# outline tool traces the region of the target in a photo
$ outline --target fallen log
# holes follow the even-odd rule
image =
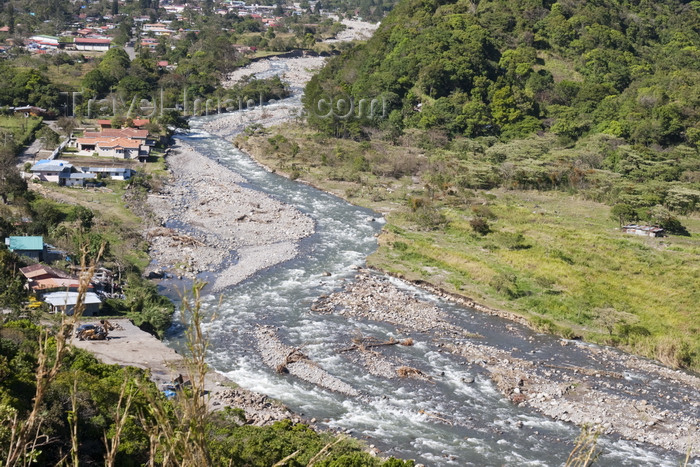
[[[338,350],[338,352],[345,352],[358,350],[363,351],[373,348],[378,347],[398,345],[409,346],[413,346],[413,340],[410,338],[402,340],[397,340],[392,338],[388,341],[378,341],[374,338],[360,339],[353,339],[354,344],[349,347]]]
[[[287,365],[296,362],[303,360],[310,362],[309,358],[300,351],[306,344],[302,345],[302,346],[292,349],[286,356],[283,363],[280,363],[276,368],[277,373],[288,373]]]

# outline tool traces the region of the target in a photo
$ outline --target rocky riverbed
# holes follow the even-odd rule
[[[260,326],[255,333],[256,343],[264,363],[279,373],[286,373],[326,389],[350,396],[359,396],[359,392],[348,384],[333,376],[312,361],[302,352],[302,348],[296,348],[282,343],[277,336],[273,328]]]
[[[518,349],[506,350],[488,342],[479,336],[450,322],[450,317],[433,305],[410,294],[387,278],[364,270],[342,291],[319,298],[312,307],[315,312],[340,314],[349,318],[387,322],[397,325],[399,333],[419,332],[442,350],[464,359],[464,365],[484,369],[501,392],[515,404],[531,407],[557,420],[569,421],[579,425],[590,425],[607,434],[614,433],[628,439],[644,442],[683,453],[700,438],[700,378],[688,373],[673,370],[644,359],[612,350],[573,341],[560,340],[561,346],[579,346],[587,365],[563,364],[554,359],[523,358]],[[381,356],[381,346],[371,349],[379,354],[374,358],[365,353],[360,361],[369,373],[390,377],[398,362],[388,366],[386,357]],[[673,386],[676,391],[660,391],[665,386]],[[445,423],[455,423],[444,416]]]
[[[245,179],[199,153],[180,140],[167,160],[171,178],[162,191],[148,195],[148,205],[162,226],[149,228],[145,234],[151,245],[149,253],[154,262],[152,266],[182,277],[193,278],[203,272],[217,272],[212,286],[215,291],[238,283],[260,270],[290,259],[296,255],[298,241],[314,232],[313,220],[291,206],[282,203],[256,190],[243,186]]]

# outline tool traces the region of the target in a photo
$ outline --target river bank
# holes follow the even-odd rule
[[[166,387],[180,376],[187,378],[188,372],[183,356],[152,335],[140,329],[127,319],[111,319],[111,323],[115,328],[105,340],[73,340],[74,346],[90,352],[103,363],[134,367],[149,370],[150,379],[160,388]],[[226,407],[239,408],[245,411],[246,423],[259,426],[268,425],[281,420],[290,420],[294,422],[302,422],[301,418],[279,403],[263,395],[238,387],[231,381],[214,371],[209,370],[206,374],[204,382],[205,397],[211,410],[218,410]],[[100,325],[98,321],[94,321],[85,316],[80,323]]]
[[[184,141],[178,140],[167,160],[171,178],[159,192],[149,194],[147,204],[162,226],[147,229],[144,234],[150,243],[151,268],[192,279],[203,273],[216,273],[211,287],[215,291],[234,285],[263,269],[293,258],[297,251],[297,243],[314,232],[313,221],[293,207],[284,204],[256,190],[244,186],[245,179],[196,151]]]
[[[532,408],[556,420],[569,421],[581,426],[589,425],[607,434],[615,433],[625,438],[684,453],[689,449],[698,449],[695,444],[700,437],[700,403],[695,396],[700,392],[700,378],[688,373],[672,370],[647,360],[602,347],[592,346],[576,341],[560,340],[561,347],[574,346],[588,364],[574,365],[554,360],[540,360],[534,353],[527,355],[520,349],[504,349],[465,328],[456,325],[433,304],[411,295],[387,278],[366,270],[361,272],[343,290],[318,299],[312,307],[313,312],[338,314],[348,318],[387,322],[397,326],[397,332],[404,334],[421,333],[444,351],[463,358],[466,365],[484,368],[503,395],[519,406]],[[657,384],[659,388],[674,386],[677,390],[668,392],[653,389]],[[458,423],[447,414],[441,414],[448,423]],[[382,362],[381,354],[368,360]],[[377,363],[365,363],[367,372]],[[381,353],[382,345],[371,348]]]

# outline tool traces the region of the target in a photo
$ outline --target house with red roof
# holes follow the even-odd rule
[[[156,143],[150,139],[148,130],[142,130],[134,128],[123,128],[119,129],[109,128],[102,128],[101,132],[84,132],[83,137],[77,138],[76,143],[79,155],[91,155],[95,154],[100,157],[110,157],[120,159],[145,159],[150,153],[150,147]]]

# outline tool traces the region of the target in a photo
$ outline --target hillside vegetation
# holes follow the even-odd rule
[[[467,188],[453,182],[455,177],[470,176],[469,168],[477,166],[482,173],[490,173],[498,164],[482,161],[482,150],[477,146],[470,151],[447,148],[428,150],[416,145],[395,146],[383,141],[355,141],[324,136],[304,127],[289,125],[263,135],[239,137],[237,144],[273,169],[312,183],[356,203],[383,213],[388,221],[379,240],[379,251],[369,258],[369,264],[408,279],[427,282],[494,308],[513,311],[528,317],[534,328],[568,337],[582,337],[590,341],[616,345],[674,366],[700,368],[699,312],[700,284],[698,267],[700,219],[697,215],[682,216],[683,227],[694,234],[653,239],[621,234],[618,215],[612,207],[590,199],[597,193],[597,188],[571,188],[544,191],[511,186],[487,189]],[[516,140],[506,145],[516,156],[525,148],[547,142],[537,136],[527,140]],[[615,175],[601,170],[599,176],[617,180]],[[664,206],[654,206],[650,211],[669,212]]]
[[[700,135],[698,122],[700,21],[697,2],[622,2],[615,0],[570,2],[484,0],[479,2],[464,1],[407,0],[396,5],[372,39],[331,62],[308,86],[306,103],[312,125],[342,135],[357,135],[364,124],[396,133],[406,128],[436,129],[450,137],[498,136],[509,139],[545,129],[571,142],[586,134],[600,132],[619,137],[632,144],[667,146],[683,143],[697,145]],[[319,118],[314,108],[320,98],[373,99],[382,96],[387,103],[387,115],[357,119]]]
[[[617,345],[675,366],[700,367],[700,341],[698,337],[698,216],[700,205],[700,79],[700,9],[697,2],[665,1],[656,2],[499,0],[465,1],[404,0],[388,15],[372,39],[335,57],[307,86],[304,102],[308,125],[316,132],[289,128],[283,133],[295,150],[284,145],[280,135],[239,142],[264,157],[268,164],[389,214],[379,251],[370,261],[378,267],[414,279],[424,280],[491,305],[527,315],[535,328]],[[632,222],[662,226],[671,237],[645,240],[620,234],[619,226]]]
[[[700,127],[698,109],[700,99],[699,20],[697,4],[672,1],[634,4],[613,1],[548,3],[519,1],[439,2],[408,0],[397,5],[371,40],[335,58],[308,84],[304,101],[309,124],[324,135],[418,147],[431,158],[427,175],[432,190],[509,188],[570,191],[612,206],[621,223],[638,221],[656,224],[675,234],[689,234],[677,217],[697,211],[700,201]]]

